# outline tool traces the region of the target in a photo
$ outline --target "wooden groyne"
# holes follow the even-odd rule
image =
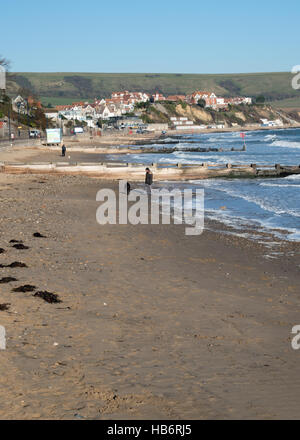
[[[175,164],[153,163],[150,167],[154,174],[154,181],[173,180],[181,181],[193,179],[202,179],[222,177],[233,178],[242,178],[285,177],[294,174],[300,174],[300,165],[296,166],[282,166],[278,164],[272,166],[252,164],[244,165],[202,163],[203,164]],[[71,163],[67,162],[53,163],[40,162],[28,164],[22,163],[0,163],[0,172],[12,174],[58,174],[83,175],[97,177],[102,179],[115,180],[123,179],[134,181],[143,181],[145,174],[145,167],[150,164],[140,164],[116,162],[96,163]]]
[[[233,147],[230,149],[226,149],[214,147],[175,147],[151,147],[149,146],[142,149],[135,147],[124,147],[128,150],[129,149],[131,153],[153,154],[170,154],[176,152],[198,152],[202,153],[213,152],[245,152],[247,147],[237,148]],[[122,149],[119,150],[122,152]]]

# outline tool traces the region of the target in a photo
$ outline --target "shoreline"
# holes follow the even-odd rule
[[[0,157],[8,158],[12,157],[12,161],[17,165],[18,161],[30,158],[34,161],[33,163],[36,170],[19,170],[17,166],[12,166],[12,171],[8,171],[4,173],[5,175],[32,174],[33,177],[38,175],[42,172],[38,170],[39,163],[52,163],[54,158],[52,149],[51,151],[37,148],[31,149],[23,149],[20,147],[14,147],[13,149],[5,152],[1,152]],[[59,173],[47,171],[39,175],[47,176],[51,175],[64,176],[62,175],[85,176],[92,179],[102,180],[108,183],[113,179],[116,181],[122,178],[134,182],[139,183],[144,180],[144,167],[141,165],[140,175],[135,174],[136,177],[127,175],[123,173],[124,169],[115,167],[112,169],[118,172],[114,175],[110,174],[104,175],[100,175],[92,172],[84,173],[83,170],[69,173],[64,171],[64,167],[60,166],[65,162],[65,158],[55,154],[55,159],[60,165],[58,169]],[[267,228],[259,227],[259,233],[256,226],[249,223],[247,230],[250,236],[254,234],[253,241],[257,241],[254,236],[261,236],[271,234],[273,242],[300,243],[296,240],[292,240],[277,237],[276,232],[273,232]],[[219,230],[223,233],[227,234],[232,230],[234,236],[239,236],[242,232],[234,226],[228,228],[225,223],[220,221],[218,227],[213,229]],[[90,159],[90,153],[85,156],[77,152],[71,153],[71,157],[70,162],[75,163],[78,161],[82,162],[86,159]],[[198,175],[193,176],[186,176],[181,180],[174,181],[175,184],[186,183],[192,179],[200,180],[206,177]],[[163,180],[156,180],[159,185],[173,180],[171,175],[167,175],[160,178]],[[107,163],[108,159],[108,154],[96,154],[101,157],[101,162]],[[291,232],[279,228],[278,232],[284,236]],[[232,178],[230,175],[224,175],[219,177],[222,179]],[[157,170],[153,169],[154,173],[157,174]],[[138,169],[135,166],[132,170]],[[242,234],[246,233],[243,229]],[[258,179],[264,178],[259,176]],[[213,220],[211,224],[215,224]],[[227,172],[231,171],[228,168]]]
[[[300,124],[286,124],[281,127],[255,127],[249,126],[241,127],[234,127],[219,129],[209,129],[197,130],[193,129],[181,130],[168,130],[164,136],[159,132],[155,132],[144,135],[138,135],[134,133],[131,135],[123,135],[119,133],[114,133],[110,135],[106,135],[99,137],[88,137],[73,139],[66,138],[65,144],[70,151],[100,152],[102,148],[104,153],[109,147],[110,151],[110,154],[119,153],[132,153],[139,152],[139,150],[132,151],[131,149],[114,149],[115,145],[122,146],[131,145],[135,146],[144,145],[151,145],[156,140],[160,140],[162,141],[170,136],[175,137],[179,137],[186,134],[202,134],[217,133],[262,131],[296,129],[300,129]],[[42,146],[39,148],[49,148],[52,150],[60,150],[60,147],[50,147]],[[92,143],[97,145],[92,147]],[[78,148],[77,146],[73,144],[78,144]]]

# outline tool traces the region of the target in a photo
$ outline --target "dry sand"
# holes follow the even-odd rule
[[[15,277],[18,281],[0,285],[1,303],[10,303],[9,311],[0,311],[0,325],[5,326],[7,334],[7,349],[0,352],[0,419],[116,419],[152,418],[165,419],[299,418],[300,389],[299,374],[300,353],[291,349],[291,328],[299,322],[299,244],[281,244],[282,255],[273,260],[266,259],[268,248],[246,240],[206,230],[200,237],[186,237],[183,225],[113,225],[101,226],[96,223],[96,192],[104,186],[116,188],[116,184],[78,176],[0,175],[0,247],[6,250],[0,257],[0,264],[23,261],[29,268],[0,268],[0,277]],[[33,284],[37,289],[57,293],[63,302],[58,304],[49,304],[30,293],[14,293],[11,289],[26,284]],[[30,249],[18,251],[9,244],[10,239],[22,240]],[[48,238],[33,238],[34,232],[39,232]]]

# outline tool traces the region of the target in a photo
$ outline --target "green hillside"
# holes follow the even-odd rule
[[[282,103],[286,107],[300,108],[300,90],[294,90],[291,86],[292,74],[287,72],[273,73],[233,74],[206,75],[198,74],[158,74],[82,73],[17,73],[13,75],[13,79],[9,84],[9,91],[12,95],[21,87],[28,88],[41,97],[46,105],[49,101],[53,104],[67,103],[73,100],[92,99],[96,97],[109,97],[112,91],[123,90],[139,91],[143,90],[149,93],[160,92],[166,95],[173,94],[186,94],[198,89],[203,90],[213,91],[222,96],[234,96],[241,95],[254,97],[263,94],[269,102],[273,102],[280,107]]]

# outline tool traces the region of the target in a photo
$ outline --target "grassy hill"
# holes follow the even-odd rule
[[[120,90],[145,91],[149,93],[160,92],[166,95],[173,94],[186,94],[198,89],[203,90],[213,91],[222,96],[234,96],[241,95],[254,97],[263,94],[268,101],[279,107],[300,108],[300,90],[294,90],[291,86],[292,74],[287,72],[273,73],[231,74],[169,74],[91,73],[15,73],[9,83],[9,92],[14,95],[20,87],[26,87],[41,97],[44,104],[66,104],[75,100],[90,100],[96,97],[109,97],[112,91]]]

